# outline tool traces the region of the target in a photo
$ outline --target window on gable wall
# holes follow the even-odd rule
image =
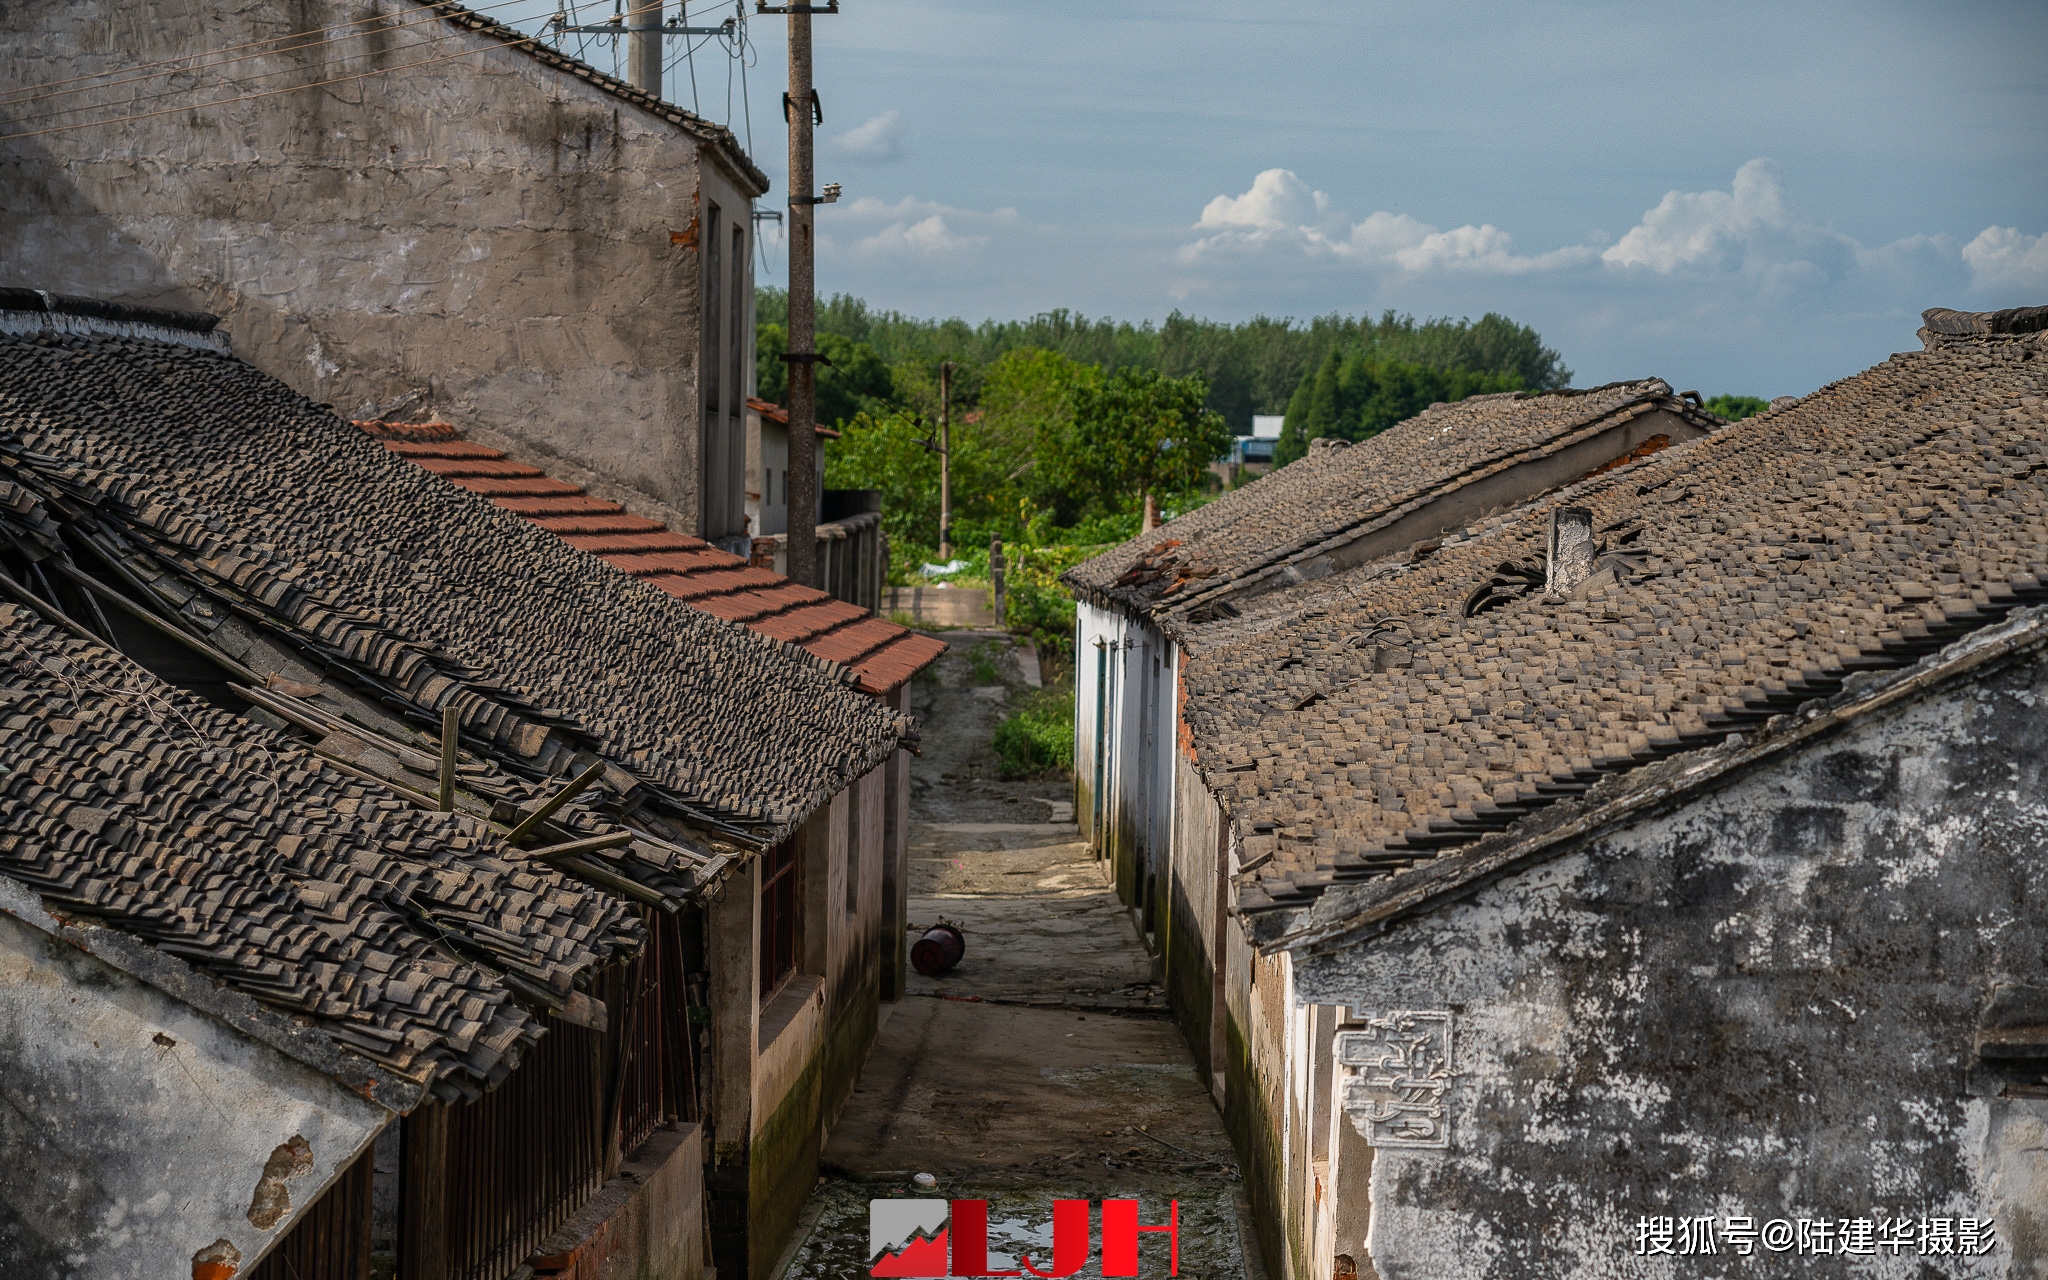
[[[762,856],[759,923],[760,1001],[765,1004],[795,970],[800,949],[800,892],[796,838],[792,837],[771,848]]]

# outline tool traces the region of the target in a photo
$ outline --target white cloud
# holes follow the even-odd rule
[[[1982,290],[2021,288],[2048,288],[2048,235],[2027,235],[2015,228],[1994,226],[1983,230],[1961,250],[1961,256],[1970,268],[1973,287]]]
[[[951,229],[942,215],[935,214],[911,223],[898,222],[859,240],[855,247],[856,252],[864,254],[905,254],[919,256],[949,255],[987,243],[989,237],[976,235],[959,235]]]
[[[1330,200],[1324,192],[1312,191],[1293,171],[1275,168],[1264,171],[1256,176],[1249,191],[1238,197],[1220,195],[1209,201],[1196,225],[1198,229],[1248,229],[1253,232],[1285,232],[1299,224],[1328,221]]]
[[[1866,284],[1952,277],[1966,261],[1979,291],[2048,284],[2048,237],[2026,235],[2013,228],[1988,228],[1960,252],[1948,235],[1915,235],[1872,249],[1806,215],[1789,202],[1776,164],[1757,158],[1739,167],[1728,190],[1669,191],[1613,244],[1580,243],[1533,254],[1519,252],[1509,231],[1490,224],[1468,224],[1446,230],[1407,215],[1380,210],[1354,222],[1291,170],[1275,168],[1260,172],[1245,193],[1211,198],[1193,229],[1205,234],[1180,246],[1175,257],[1181,268],[1201,267],[1204,275],[1184,274],[1172,283],[1176,299],[1210,289],[1216,282],[1211,274],[1231,264],[1283,271],[1288,261],[1347,265],[1390,281],[1459,273],[1483,277],[1567,274],[1590,283],[1604,276],[1664,278],[1700,286],[1716,280],[1754,296],[1779,297],[1856,280]]]
[[[852,160],[874,163],[884,163],[900,159],[904,154],[901,136],[901,110],[892,109],[879,114],[850,130],[829,139],[828,146],[831,151]]]
[[[1759,158],[1740,166],[1729,191],[1670,192],[1600,258],[1610,266],[1648,270],[1661,274],[1721,275],[1743,273],[1760,277],[1767,286],[1778,287],[1835,277],[1853,268],[1864,250],[1856,241],[1797,214],[1787,202],[1776,164]]]
[[[843,249],[857,259],[918,259],[926,262],[967,258],[991,241],[989,232],[1016,221],[1016,211],[1007,208],[989,212],[960,209],[906,196],[892,203],[872,197],[859,197],[820,214],[820,252]]]
[[[1250,189],[1240,196],[1218,195],[1206,205],[1194,229],[1213,233],[1181,248],[1177,256],[1183,265],[1279,247],[1307,256],[1413,273],[1441,270],[1473,270],[1517,274],[1579,264],[1591,257],[1591,251],[1576,247],[1533,257],[1516,254],[1510,234],[1492,225],[1468,225],[1445,231],[1404,214],[1376,212],[1354,225],[1336,211],[1328,194],[1311,188],[1293,171],[1275,168],[1257,174]]]

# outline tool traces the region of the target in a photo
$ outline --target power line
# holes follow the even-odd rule
[[[194,111],[359,80],[489,52],[499,48],[513,48],[537,43],[540,37],[534,36],[404,64],[398,67],[380,68],[365,72],[203,103],[190,103],[145,113],[68,125],[56,126],[29,132],[0,134],[0,141],[33,137],[85,128],[122,124],[190,110]]]

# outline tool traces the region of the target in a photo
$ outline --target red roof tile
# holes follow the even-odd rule
[[[464,459],[503,459],[502,454],[485,446],[458,439],[446,440],[416,441],[385,440],[385,446],[391,451],[408,458]]]
[[[580,534],[564,535],[566,540],[577,549],[600,555],[607,555],[646,552],[691,550],[709,545],[697,539],[662,530],[654,532]]]
[[[618,504],[580,494],[575,496],[549,497],[501,497],[493,499],[494,505],[505,511],[530,518],[535,516],[608,515],[618,514],[623,510]]]
[[[878,695],[894,690],[945,651],[946,643],[869,614],[866,610],[747,563],[696,538],[671,531],[662,523],[626,513],[621,507],[507,458],[502,452],[462,439],[447,423],[399,424],[359,421],[358,426],[396,453],[550,532],[709,615],[744,625],[770,638],[799,644],[819,657],[852,668],[863,691]]]
[[[562,536],[652,532],[662,532],[666,526],[650,519],[615,511],[578,515],[550,515],[528,516],[529,521],[541,528]]]
[[[431,472],[452,479],[487,477],[510,478],[543,478],[545,474],[538,469],[501,459],[488,459],[472,457],[452,457],[413,453],[406,455]]]
[[[455,483],[470,491],[488,497],[520,497],[583,496],[580,488],[538,473],[534,478],[505,478],[470,476],[454,477]]]

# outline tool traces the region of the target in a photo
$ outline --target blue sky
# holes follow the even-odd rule
[[[1139,320],[1180,310],[1219,319],[1383,310],[1474,316],[1495,309],[1536,327],[1576,372],[1578,385],[1653,374],[1712,393],[1799,394],[1913,346],[1918,311],[1933,304],[1978,309],[2048,301],[2048,4],[1413,4],[1165,0],[842,0],[842,14],[814,19],[823,109],[818,177],[844,183],[846,199],[820,211],[819,286],[916,314],[1009,318],[1057,307]],[[783,20],[752,19],[756,60],[747,72],[754,154],[784,197]],[[700,102],[708,116],[725,117],[725,58],[698,53]],[[787,279],[773,251],[764,281]]]

